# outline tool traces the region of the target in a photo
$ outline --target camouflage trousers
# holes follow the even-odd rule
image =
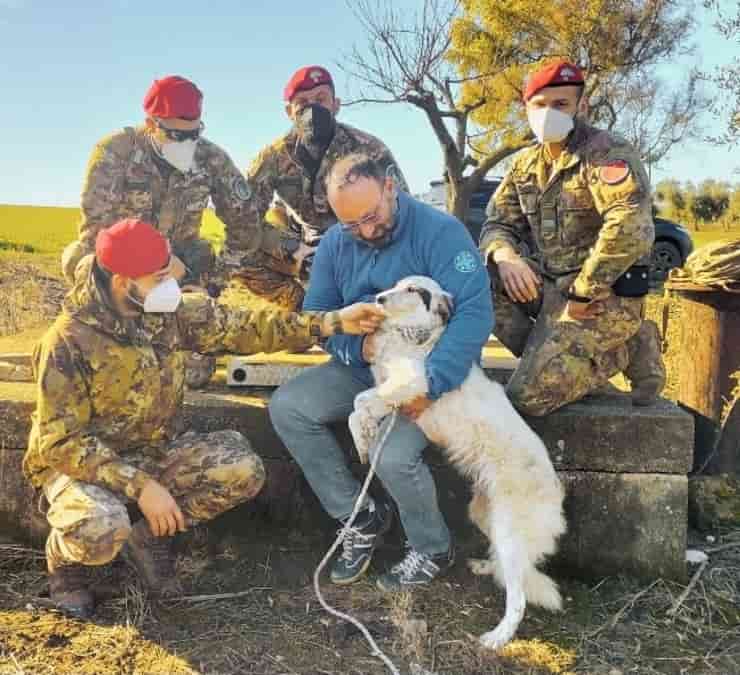
[[[578,400],[606,384],[611,377],[622,371],[633,382],[654,372],[664,373],[655,324],[642,320],[644,299],[612,296],[604,301],[606,310],[596,318],[579,321],[566,316],[564,312],[567,301],[563,290],[569,286],[575,275],[555,281],[545,278],[538,298],[530,303],[515,303],[507,296],[494,264],[489,266],[496,317],[494,334],[512,353],[522,358],[507,385],[507,395],[520,412],[534,416],[543,416],[567,404]]]
[[[243,435],[235,431],[219,431],[208,434],[189,432],[176,439],[157,458],[124,456],[126,460],[146,471],[168,489],[179,505],[188,526],[210,520],[237,505],[253,498],[260,492],[265,480],[265,470],[262,462]],[[46,545],[47,562],[56,567],[66,564],[103,565],[115,558],[131,533],[131,524],[126,506],[126,498],[97,485],[76,480],[58,473],[43,485],[43,491],[49,506],[47,517],[51,530]]]

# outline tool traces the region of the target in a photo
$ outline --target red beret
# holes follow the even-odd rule
[[[531,98],[542,89],[551,86],[580,85],[584,84],[584,79],[582,71],[575,65],[567,61],[562,60],[550,64],[530,74],[527,80],[524,92],[523,98],[525,102]]]
[[[96,258],[99,265],[110,272],[134,279],[151,274],[165,268],[170,258],[170,248],[168,240],[148,222],[132,218],[119,221],[112,226],[99,232],[96,241]]]
[[[179,118],[191,120],[200,118],[202,107],[202,92],[190,81],[178,76],[169,76],[159,80],[155,80],[144,97],[143,105],[144,109],[149,116],[164,118]]]
[[[334,88],[334,84],[330,73],[324,68],[320,66],[306,66],[296,71],[287,84],[284,89],[284,100],[289,102],[297,92],[308,90],[321,85],[327,84]]]

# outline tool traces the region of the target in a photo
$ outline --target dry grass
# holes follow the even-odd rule
[[[327,539],[285,532],[278,536],[256,535],[252,539],[189,538],[179,569],[192,593],[250,592],[227,600],[154,605],[147,601],[131,571],[119,564],[96,571],[95,587],[103,598],[96,623],[73,622],[43,607],[44,573],[41,555],[24,549],[0,547],[4,581],[0,586],[0,673],[202,673],[382,675],[385,671],[381,663],[372,657],[358,632],[323,613],[313,595],[309,580]],[[503,596],[490,579],[472,577],[460,563],[449,577],[411,595],[389,598],[378,593],[369,579],[346,589],[324,585],[329,601],[363,620],[403,673],[446,675],[519,674],[542,675],[589,674],[740,673],[740,530],[718,533],[712,545],[701,539],[693,543],[722,549],[710,554],[710,563],[674,613],[669,613],[687,586],[660,580],[646,584],[625,578],[608,578],[595,582],[561,579],[566,610],[558,616],[530,607],[516,639],[499,654],[483,653],[473,637],[494,626],[503,613]],[[401,552],[383,548],[386,563]]]
[[[0,336],[11,335],[39,326],[49,324],[57,314],[66,291],[64,283],[59,277],[49,273],[43,266],[29,260],[28,256],[17,254],[3,257],[0,269]]]

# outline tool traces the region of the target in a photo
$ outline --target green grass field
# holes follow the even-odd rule
[[[79,209],[75,208],[0,205],[0,261],[5,256],[11,256],[16,259],[31,258],[57,260],[65,246],[76,238]],[[213,243],[217,250],[222,246],[224,226],[210,209],[205,214],[201,231],[202,235]]]
[[[76,237],[79,210],[75,208],[44,207],[0,205],[0,261],[3,256],[44,258],[48,261],[57,260],[64,247]],[[218,250],[223,242],[223,225],[213,212],[209,210],[205,213],[201,231],[203,236],[210,240]],[[691,234],[697,247],[718,239],[731,239],[740,237],[740,229],[729,233],[718,228],[714,230],[706,230]]]

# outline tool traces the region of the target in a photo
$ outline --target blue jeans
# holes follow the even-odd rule
[[[372,385],[366,372],[332,361],[327,364],[308,369],[278,389],[272,397],[269,408],[272,423],[283,442],[302,469],[306,478],[327,512],[336,519],[344,519],[350,515],[362,487],[350,472],[346,455],[327,425],[346,419],[352,411],[355,396]],[[377,475],[398,506],[402,524],[411,547],[420,552],[435,556],[450,549],[450,534],[439,509],[434,481],[428,466],[423,462],[422,454],[429,442],[417,425],[407,418],[399,416],[387,440],[377,467]]]

